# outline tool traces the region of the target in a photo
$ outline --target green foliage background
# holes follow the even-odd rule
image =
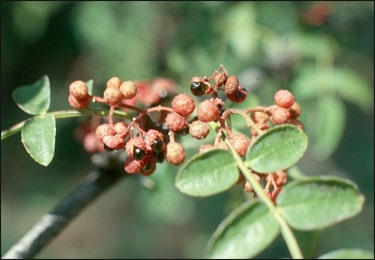
[[[49,76],[52,89],[51,110],[70,109],[67,100],[69,83],[74,80],[94,80],[94,94],[100,95],[109,77],[117,76],[124,80],[151,79],[159,76],[171,78],[178,82],[178,92],[189,92],[190,77],[210,75],[220,64],[224,64],[230,74],[237,75],[249,94],[248,101],[240,106],[260,105],[271,106],[275,90],[282,88],[292,90],[302,107],[302,120],[310,140],[307,154],[297,165],[307,175],[334,175],[350,179],[355,182],[366,197],[365,209],[355,218],[322,231],[316,250],[317,254],[345,247],[374,251],[374,136],[373,88],[374,80],[374,5],[372,1],[350,2],[210,2],[58,2],[2,1],[1,6],[1,130],[29,117],[16,106],[11,97],[12,91],[19,86],[33,83],[45,74]],[[218,225],[244,198],[239,186],[227,192],[206,198],[191,198],[178,192],[173,183],[177,167],[161,164],[154,175],[147,179],[127,178],[105,193],[79,215],[37,258],[201,258],[209,237]],[[57,120],[56,147],[55,158],[47,168],[36,164],[25,151],[17,134],[1,142],[1,251],[2,255],[44,214],[60,201],[92,168],[90,156],[74,136],[74,132],[81,119]],[[258,257],[279,258],[289,256],[284,242],[280,239]],[[200,143],[187,137],[181,138],[190,156],[197,152]]]

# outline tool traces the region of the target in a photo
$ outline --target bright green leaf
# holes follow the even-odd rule
[[[279,170],[288,168],[295,164],[303,155],[307,148],[308,141],[306,134],[297,127],[296,126],[287,124],[288,125],[278,125],[269,129],[269,130],[257,138],[248,151],[246,155],[246,161],[254,171],[261,173],[271,173]]]
[[[36,115],[47,112],[50,106],[50,82],[48,76],[44,76],[33,84],[24,86],[18,88],[13,91],[13,98],[17,104],[19,108],[29,114]]]
[[[319,176],[308,179],[293,181],[284,187],[277,198],[277,204],[283,217],[294,228],[300,230],[310,230],[323,228],[332,225],[349,218],[353,217],[361,211],[364,201],[364,196],[359,191],[355,184],[347,180],[336,177],[326,176]]]
[[[26,150],[33,159],[38,163],[46,167],[52,160],[54,155],[55,143],[56,126],[55,117],[49,113],[45,115],[37,116],[30,119],[26,122],[22,129],[21,136],[23,144]]]
[[[320,259],[374,259],[374,253],[369,251],[367,251],[360,249],[340,249],[324,254],[317,258]]]
[[[279,226],[276,220],[266,207],[265,204],[258,201],[247,201],[229,215],[217,228],[211,237],[207,247],[207,253],[209,258],[219,258],[221,259],[238,258],[248,259],[258,254],[270,244],[276,238],[279,233]]]
[[[236,183],[239,177],[239,171],[232,155],[229,151],[221,149],[215,149],[204,153],[198,154],[193,157],[180,168],[176,176],[175,183],[176,187],[183,193],[193,196],[208,196],[222,192],[230,188],[232,185]]]

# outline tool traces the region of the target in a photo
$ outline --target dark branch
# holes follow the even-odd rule
[[[100,194],[106,190],[118,181],[120,177],[125,175],[124,170],[119,168],[119,162],[118,158],[107,154],[102,154],[100,155],[95,155],[97,160],[95,163],[98,167],[97,169],[90,173],[78,187],[62,200],[60,204],[55,207],[51,212],[45,215],[14,245],[10,249],[1,259],[31,259],[67,226],[82,209],[96,198]]]

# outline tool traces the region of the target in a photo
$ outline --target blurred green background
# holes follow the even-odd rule
[[[223,63],[230,74],[238,76],[241,84],[249,90],[248,100],[239,106],[272,105],[275,90],[282,88],[291,90],[302,107],[301,120],[309,137],[309,149],[297,166],[307,175],[335,175],[354,181],[366,198],[363,211],[354,218],[323,230],[316,251],[317,255],[341,248],[357,248],[374,251],[374,121],[373,98],[374,72],[374,5],[373,1],[347,2],[239,2],[60,2],[2,1],[1,6],[1,130],[29,117],[12,100],[12,91],[17,87],[33,83],[45,74],[50,78],[52,90],[50,111],[70,108],[67,100],[69,83],[74,80],[94,80],[94,94],[101,95],[106,81],[114,75],[124,80],[151,79],[160,76],[176,80],[179,92],[189,93],[189,81],[192,76],[208,76]],[[174,177],[178,168],[164,164],[158,165],[158,171],[149,178],[126,178],[106,192],[86,208],[63,232],[38,254],[36,258],[202,258],[209,237],[219,224],[244,198],[240,187],[235,187],[222,194],[205,198],[194,198],[183,195],[174,186]],[[1,251],[2,255],[44,214],[51,210],[64,196],[74,189],[92,168],[90,156],[74,136],[74,132],[82,119],[57,120],[56,150],[54,159],[48,167],[39,166],[26,153],[17,134],[1,142]],[[288,250],[280,237],[257,258],[279,258],[288,256]],[[193,141],[187,136],[181,138],[190,156],[198,151],[199,144],[210,141]],[[148,188],[149,181],[155,185],[155,189]]]

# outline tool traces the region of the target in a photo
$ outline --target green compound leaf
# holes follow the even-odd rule
[[[367,251],[360,249],[341,249],[333,251],[324,254],[317,258],[319,259],[374,259],[374,253],[369,251]]]
[[[289,224],[294,228],[300,230],[312,230],[327,227],[352,217],[359,213],[362,209],[365,198],[359,191],[355,184],[347,180],[335,177],[327,176],[320,176],[302,180],[294,181],[285,186],[277,198],[277,204],[282,215]]]
[[[283,169],[287,169],[296,163],[303,155],[307,148],[308,140],[306,134],[294,125],[287,124],[285,125],[278,125],[271,128],[257,139],[251,146],[246,155],[246,163],[248,163],[253,170],[259,173],[271,173]]]
[[[26,150],[33,159],[38,163],[46,167],[52,160],[54,155],[55,145],[56,124],[54,115],[49,114],[45,114],[47,115],[37,116],[32,118],[27,121],[23,127],[21,133],[22,142]]]
[[[216,149],[203,153],[195,155],[181,167],[176,175],[175,186],[183,193],[192,196],[208,196],[222,192],[230,188],[234,184],[236,183],[239,177],[239,171],[232,155],[229,151],[221,149]]]
[[[207,254],[209,258],[213,258],[228,259],[232,258],[239,259],[249,259],[255,256],[272,243],[279,233],[279,226],[276,220],[266,207],[265,204],[258,201],[247,201],[231,213],[217,228],[212,235],[207,246]]]
[[[20,109],[21,109],[27,113],[32,115],[36,115],[47,112],[50,106],[50,82],[48,76],[44,76],[33,84],[24,86],[18,88],[13,91],[13,98]]]

